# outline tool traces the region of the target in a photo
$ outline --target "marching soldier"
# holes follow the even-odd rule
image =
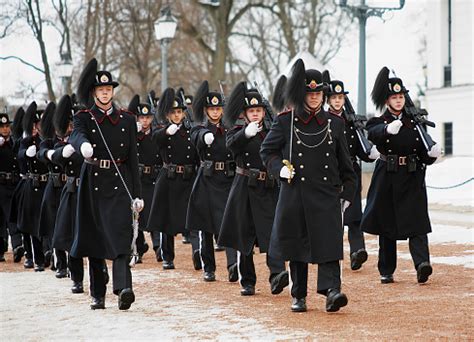
[[[146,230],[161,232],[161,246],[163,262],[163,269],[174,269],[174,236],[185,231],[187,207],[199,160],[196,150],[191,142],[189,122],[185,120],[185,105],[181,97],[176,96],[174,89],[168,87],[159,98],[158,115],[161,122],[169,122],[162,127],[158,129],[154,136],[155,142],[159,149],[163,163],[163,167],[157,179],[151,204],[151,211]]]
[[[31,236],[33,258],[35,266],[35,271],[43,271],[47,267],[46,260],[50,261],[50,255],[45,257],[38,219],[40,212],[40,207],[44,191],[48,178],[48,167],[38,160],[37,155],[41,141],[41,125],[43,121],[54,114],[55,105],[52,102],[48,104],[45,110],[37,110],[36,102],[32,102],[27,109],[23,121],[24,138],[21,141],[19,151],[19,159],[25,159],[28,167],[29,174],[24,186],[18,213],[18,226],[20,231]]]
[[[8,237],[10,234],[13,253],[13,259],[15,263],[20,262],[24,252],[21,234],[17,231],[16,223],[10,222],[10,211],[13,194],[16,187],[20,179],[19,168],[14,146],[14,140],[12,136],[10,126],[11,122],[7,113],[0,113],[0,262],[5,261],[4,254],[8,249]]]
[[[253,259],[253,253],[254,245],[258,245],[261,253],[266,253],[268,249],[276,204],[278,196],[278,185],[274,176],[266,171],[259,154],[261,144],[269,129],[264,123],[265,109],[261,95],[255,90],[248,90],[245,83],[241,82],[232,91],[225,108],[224,121],[228,127],[233,127],[238,118],[242,115],[245,121],[245,125],[237,125],[229,131],[226,138],[228,149],[232,151],[236,164],[236,173],[225,209],[218,241],[219,245],[238,249],[240,282],[242,287],[241,295],[255,295],[256,274]],[[289,282],[284,260],[275,259],[267,254],[266,260],[270,273],[269,279],[272,294],[280,294]]]
[[[210,92],[208,82],[204,81],[200,86],[194,98],[193,111],[194,121],[197,125],[191,129],[191,140],[198,151],[200,159],[200,166],[192,190],[187,213],[186,225],[188,230],[200,230],[201,259],[203,264],[205,281],[215,281],[215,272],[216,268],[213,236],[219,234],[226,202],[235,173],[235,163],[230,152],[225,145],[227,130],[221,123],[224,104],[222,94],[215,92]],[[227,264],[229,281],[234,282],[238,281],[238,273],[236,255],[236,251],[226,247]]]
[[[93,294],[91,309],[105,309],[106,276],[103,272],[103,259],[113,260],[113,291],[118,297],[118,309],[127,310],[136,299],[132,287],[132,278],[129,264],[132,241],[132,206],[134,218],[143,207],[143,201],[139,199],[141,190],[138,169],[138,162],[136,136],[136,122],[132,113],[116,107],[113,103],[114,88],[118,86],[108,71],[97,71],[97,61],[94,57],[83,70],[79,81],[78,96],[80,103],[90,104],[93,96],[93,105],[87,110],[79,111],[73,118],[74,128],[69,141],[76,151],[80,151],[85,160],[81,169],[77,199],[77,211],[74,241],[71,250],[71,256],[78,258],[88,255],[94,278],[101,290]]]
[[[357,177],[357,186],[354,200],[349,208],[344,213],[344,225],[348,225],[348,237],[350,248],[350,254],[351,270],[359,270],[367,260],[368,256],[365,247],[364,235],[360,228],[360,222],[362,215],[361,195],[362,185],[360,160],[370,163],[374,161],[378,158],[378,152],[374,145],[368,154],[364,149],[364,147],[359,139],[366,139],[364,135],[359,138],[355,122],[346,119],[346,113],[344,107],[348,92],[344,88],[344,82],[337,80],[330,80],[329,71],[322,72],[324,81],[328,83],[328,89],[326,93],[329,107],[328,112],[334,116],[341,119],[344,123],[344,132],[347,143],[352,164]]]
[[[285,102],[293,109],[282,113],[275,118],[271,129],[262,144],[260,152],[263,161],[269,171],[282,180],[269,249],[271,257],[290,261],[290,270],[293,283],[291,291],[293,299],[291,310],[297,312],[306,311],[308,263],[318,263],[318,277],[317,292],[326,296],[326,311],[331,312],[337,311],[348,303],[346,295],[341,292],[340,261],[343,257],[343,237],[342,214],[353,199],[356,185],[355,177],[344,134],[344,126],[341,120],[335,118],[323,110],[324,88],[321,72],[313,69],[305,70],[303,61],[299,58],[293,67],[292,75],[288,80],[285,93]]]
[[[409,239],[409,247],[417,274],[417,281],[424,284],[432,273],[430,262],[427,234],[431,232],[431,226],[428,213],[425,180],[426,165],[432,165],[441,154],[441,148],[436,143],[428,152],[420,137],[420,129],[416,124],[413,117],[407,115],[405,106],[406,102],[405,98],[408,92],[400,78],[394,77],[390,78],[388,69],[384,66],[377,76],[372,93],[373,102],[379,110],[383,110],[383,114],[379,117],[375,117],[367,121],[368,137],[376,146],[381,155],[377,161],[368,193],[367,204],[362,219],[361,226],[364,231],[371,234],[379,235],[379,252],[378,269],[381,276],[381,283],[394,283],[393,274],[396,268],[396,241]]]

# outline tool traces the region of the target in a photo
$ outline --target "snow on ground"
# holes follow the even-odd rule
[[[474,177],[474,157],[447,157],[436,163],[427,167],[426,181],[428,197],[430,203],[446,204],[456,206],[469,206],[474,208],[474,180],[468,183],[458,187],[450,189],[435,189],[429,187],[447,187],[455,185]]]

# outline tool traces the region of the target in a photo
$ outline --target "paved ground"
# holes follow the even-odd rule
[[[472,340],[474,333],[473,233],[472,213],[452,213],[444,211],[432,211],[434,231],[430,236],[434,274],[426,285],[417,285],[415,272],[409,256],[407,242],[399,242],[399,262],[394,284],[380,285],[376,267],[377,239],[367,236],[369,260],[360,271],[351,272],[346,259],[343,264],[343,289],[349,298],[349,305],[336,314],[327,314],[324,310],[324,298],[315,293],[316,266],[310,267],[310,290],[307,313],[291,313],[289,309],[291,298],[288,291],[274,297],[270,294],[264,254],[255,256],[258,277],[257,294],[253,297],[240,297],[238,284],[227,282],[223,251],[217,253],[218,268],[217,272],[218,282],[204,284],[201,272],[193,270],[190,258],[190,246],[181,244],[179,237],[176,242],[176,270],[163,271],[151,252],[145,255],[144,263],[133,270],[134,284],[137,300],[129,311],[123,313],[117,309],[116,299],[109,286],[105,310],[90,311],[88,294],[74,295],[70,293],[71,280],[67,279],[56,280],[53,272],[34,273],[12,263],[10,252],[6,255],[8,262],[0,265],[0,297],[2,317],[0,324],[2,341],[80,340],[271,340],[426,340]]]

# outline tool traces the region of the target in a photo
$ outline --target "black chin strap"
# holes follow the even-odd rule
[[[103,104],[101,105],[106,106],[110,104],[112,102],[113,98],[113,97],[107,102],[105,103],[101,101],[97,96],[96,99],[100,104]]]

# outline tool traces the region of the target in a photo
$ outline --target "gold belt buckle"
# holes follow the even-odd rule
[[[75,180],[76,186],[80,186],[79,185],[80,178],[76,178]]]
[[[110,167],[110,160],[100,160],[99,163],[99,167],[105,169],[109,169]]]
[[[143,171],[143,173],[148,174],[152,173],[151,172],[151,167],[149,166],[144,166]]]
[[[176,173],[184,174],[182,173],[184,173],[184,166],[182,165],[176,165]]]
[[[40,174],[39,180],[42,182],[46,182],[48,178],[48,175],[42,174],[41,176]]]
[[[61,174],[61,179],[64,183],[65,182],[67,181],[67,175],[65,174]]]
[[[225,163],[223,162],[215,162],[215,170],[219,171],[223,171],[225,168]]]
[[[399,156],[399,164],[400,166],[407,165],[406,160],[407,157],[405,156]]]
[[[261,172],[260,170],[259,175],[257,179],[261,181],[265,181],[266,177],[266,172]]]

